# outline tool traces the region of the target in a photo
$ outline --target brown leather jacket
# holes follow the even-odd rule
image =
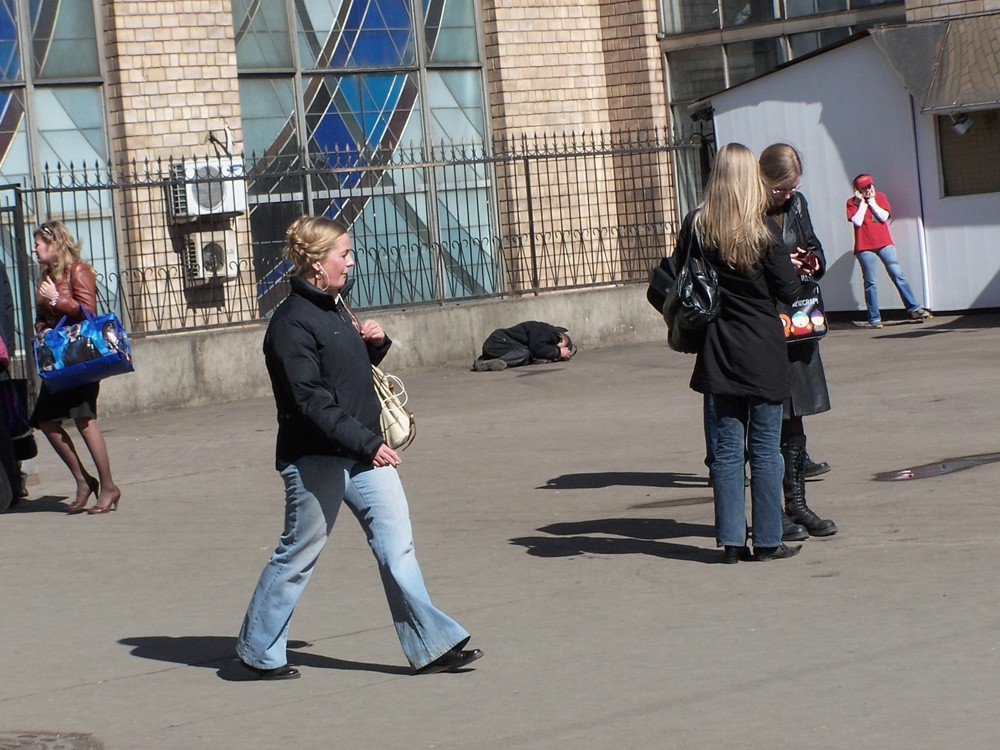
[[[91,267],[83,261],[74,261],[65,277],[57,282],[58,300],[54,307],[36,294],[36,317],[35,328],[38,333],[55,326],[63,316],[67,316],[67,324],[79,323],[86,318],[82,309],[84,305],[92,314],[96,314],[96,277]]]

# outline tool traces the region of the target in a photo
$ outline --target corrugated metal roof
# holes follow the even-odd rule
[[[966,17],[943,22],[872,29],[871,36],[917,102],[921,112],[946,112],[994,107],[1000,102],[1000,13],[986,16]]]

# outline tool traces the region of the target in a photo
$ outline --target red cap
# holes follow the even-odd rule
[[[854,180],[854,185],[857,189],[862,190],[866,189],[873,184],[873,178],[868,174],[860,174]]]

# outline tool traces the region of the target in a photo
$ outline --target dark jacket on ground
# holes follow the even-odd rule
[[[526,361],[518,361],[517,364],[527,364],[540,360],[559,360],[561,356],[558,346],[561,334],[568,332],[565,328],[538,321],[525,321],[514,326],[493,331],[484,343],[481,359],[504,358],[505,354],[518,351],[526,352]],[[515,362],[508,362],[508,366],[513,366]]]
[[[828,411],[831,406],[818,340],[811,340],[788,344],[787,349],[790,366],[790,397],[785,403],[785,418],[792,416],[804,416]],[[781,226],[782,245],[790,255],[799,247],[814,253],[819,261],[819,268],[811,278],[817,282],[824,275],[827,264],[822,246],[814,231],[805,197],[797,191],[786,204],[768,213],[778,219],[784,216]]]
[[[361,337],[344,305],[329,294],[298,278],[292,278],[290,294],[272,315],[264,340],[263,348],[277,408],[278,430],[276,448],[276,466],[280,470],[304,455],[343,455],[370,462],[383,442],[379,419],[381,407],[374,390],[371,365],[381,362],[392,343],[388,338],[378,347],[368,345]]]
[[[705,346],[698,355],[690,385],[697,392],[743,397],[754,397],[773,402],[782,402],[789,394],[788,360],[782,324],[775,309],[775,298],[790,303],[798,297],[801,285],[789,258],[776,239],[764,252],[759,270],[748,278],[737,273],[720,261],[716,247],[700,248],[717,273],[721,294],[721,309],[717,319],[707,327]],[[682,252],[688,235],[693,233],[693,212],[685,218],[675,254]],[[700,247],[697,236],[692,234],[692,248]],[[678,267],[684,259],[677,257]]]

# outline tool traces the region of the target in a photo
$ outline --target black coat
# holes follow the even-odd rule
[[[698,355],[690,385],[697,392],[743,397],[753,397],[772,402],[780,402],[787,398],[789,390],[788,361],[782,324],[775,309],[775,299],[790,303],[798,297],[801,285],[789,258],[776,240],[764,250],[759,269],[749,277],[742,276],[723,263],[715,247],[699,248],[717,271],[721,296],[721,308],[718,318],[707,328],[705,345]],[[693,212],[685,218],[678,242],[678,251],[685,246],[686,236],[693,231]],[[700,247],[696,234],[692,239],[693,247]],[[677,257],[678,264],[684,259]]]
[[[831,408],[830,399],[818,341],[811,340],[789,344],[787,348],[790,366],[790,398],[785,401],[785,417],[810,415],[827,411]],[[814,231],[805,197],[800,193],[795,193],[790,200],[772,214],[785,214],[781,226],[782,243],[789,254],[794,253],[799,246],[814,253],[819,260],[819,268],[812,278],[817,281],[824,275],[827,264],[822,246]]]
[[[381,406],[374,390],[371,366],[381,361],[392,343],[387,337],[378,348],[363,341],[344,305],[329,294],[298,278],[291,280],[291,293],[279,306],[271,318],[264,340],[263,349],[277,409],[278,431],[276,446],[276,466],[280,470],[304,455],[343,455],[370,462],[383,442],[379,420]]]
[[[520,351],[525,353],[524,361],[518,361],[518,364],[526,364],[539,360],[557,360],[562,357],[558,346],[562,334],[568,332],[565,328],[538,321],[525,321],[508,328],[497,329],[493,331],[483,344],[481,359],[502,358],[511,352]],[[513,366],[513,362],[508,362],[508,366]]]

